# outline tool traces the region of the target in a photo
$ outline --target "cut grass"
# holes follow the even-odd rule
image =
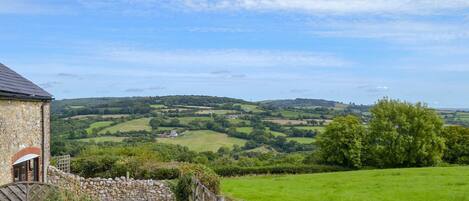
[[[376,170],[330,173],[316,174],[270,176],[253,176],[233,178],[224,178],[222,181],[222,190],[224,194],[237,200],[262,201],[444,201],[465,201],[469,200],[469,167],[439,167],[434,168],[393,169],[383,170]]]
[[[139,131],[150,131],[152,130],[149,124],[149,122],[151,118],[142,118],[140,119],[136,119],[132,120],[122,123],[115,125],[111,127],[106,128],[99,132],[99,134],[106,134],[107,132],[112,133],[120,132]]]
[[[86,130],[87,133],[90,134],[92,133],[93,129],[98,129],[110,126],[113,122],[114,121],[100,121],[98,122],[92,123]]]
[[[295,141],[302,144],[310,144],[314,142],[315,142],[315,138],[303,137],[288,137],[287,140],[291,141]]]
[[[125,139],[127,139],[127,137],[123,137],[107,136],[103,136],[101,137],[87,138],[76,140],[78,141],[85,142],[89,142],[93,141],[98,143],[101,142],[121,142]]]
[[[235,145],[243,146],[246,142],[245,140],[236,138],[232,138],[225,134],[207,130],[201,130],[199,131],[191,131],[185,132],[182,136],[174,138],[158,138],[157,142],[173,144],[176,144],[188,147],[191,150],[199,152],[207,151],[211,151],[216,152],[219,148],[223,147],[227,147],[231,148]]]

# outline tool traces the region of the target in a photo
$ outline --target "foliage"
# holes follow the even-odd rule
[[[371,131],[367,141],[369,147],[367,155],[369,164],[378,167],[416,167],[431,166],[437,164],[441,159],[444,149],[444,142],[440,135],[443,125],[441,118],[432,110],[425,105],[418,103],[414,105],[409,103],[401,102],[396,100],[382,99],[371,109],[372,117],[369,127]]]
[[[446,148],[443,157],[443,161],[450,163],[469,164],[469,128],[466,128],[458,126],[449,126],[444,129],[441,136],[445,139]]]
[[[212,192],[216,194],[220,193],[220,177],[211,169],[205,166],[198,164],[184,164],[180,166],[180,170],[181,176],[187,175],[191,175],[195,177],[197,179]]]
[[[219,175],[225,177],[241,176],[250,175],[273,174],[299,174],[314,173],[329,172],[344,171],[348,169],[341,167],[337,166],[317,165],[301,165],[289,164],[287,165],[265,166],[246,167],[234,166],[228,166],[215,168],[214,171]]]
[[[365,147],[363,142],[366,135],[366,130],[359,119],[354,116],[348,116],[344,117],[337,117],[327,126],[325,132],[320,134],[317,139],[317,143],[322,161],[327,164],[336,165],[352,168],[359,168],[362,166],[363,154]]]

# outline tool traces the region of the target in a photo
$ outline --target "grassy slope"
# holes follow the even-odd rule
[[[107,128],[99,132],[100,134],[104,134],[108,132],[113,133],[120,131],[122,132],[135,131],[143,131],[143,130],[147,131],[151,131],[151,128],[149,124],[150,118],[142,118],[140,119],[136,119],[122,123]]]
[[[249,134],[253,131],[253,127],[237,127],[236,130],[238,132]],[[270,131],[270,128],[267,128],[267,132],[271,132],[273,134],[271,135],[278,136],[286,136],[286,134],[279,132],[274,131]]]
[[[222,182],[222,191],[228,196],[237,198],[238,200],[261,201],[444,201],[465,201],[469,200],[469,167],[446,167],[444,168],[427,168],[405,169],[374,170],[318,174],[271,176],[256,176],[233,178],[225,178]]]
[[[187,125],[192,121],[196,120],[203,121],[209,121],[213,119],[209,117],[181,117],[179,118],[178,118],[180,122],[181,123]]]
[[[189,149],[200,152],[205,151],[217,151],[221,147],[226,146],[231,148],[235,144],[242,146],[244,145],[246,141],[241,139],[229,137],[225,134],[206,130],[200,131],[189,131],[184,133],[184,135],[176,138],[161,138],[157,139],[158,142],[174,144],[178,144],[183,146],[187,146]]]
[[[121,142],[128,137],[123,137],[107,136],[102,136],[104,137],[87,138],[82,139],[78,139],[77,141],[86,142],[92,142],[90,141],[99,142]]]
[[[94,130],[92,129],[98,128],[96,129],[107,127],[109,126],[114,122],[110,121],[101,121],[93,123],[92,123],[89,128],[86,129],[86,131],[89,135]]]

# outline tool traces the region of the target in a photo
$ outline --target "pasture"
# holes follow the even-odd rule
[[[235,105],[240,105],[241,109],[246,112],[259,113],[264,112],[264,110],[262,110],[259,106],[255,105],[245,104],[237,104]]]
[[[323,126],[295,126],[294,128],[303,130],[316,131],[323,132],[325,131],[325,127]]]
[[[437,167],[432,168],[393,169],[383,170],[374,170],[328,173],[314,174],[292,175],[262,176],[252,176],[232,178],[224,178],[222,181],[222,192],[227,196],[236,200],[257,201],[444,201],[469,201],[469,167]]]
[[[104,142],[121,142],[125,139],[127,139],[127,137],[123,137],[107,136],[103,136],[101,137],[87,138],[79,139],[76,141],[85,142],[97,142],[95,143]]]
[[[295,141],[302,144],[310,144],[316,141],[315,138],[303,137],[288,137],[287,140],[291,141]]]
[[[187,125],[192,121],[196,121],[194,120],[201,121],[209,121],[213,119],[210,117],[181,117],[177,119],[179,120],[181,124]]]
[[[237,132],[249,134],[253,131],[253,127],[237,127],[236,130]],[[277,136],[286,136],[286,134],[279,132],[274,131],[270,131],[270,128],[266,128],[266,131],[271,133],[272,135]]]
[[[99,132],[99,134],[106,134],[107,132],[112,133],[120,132],[139,131],[150,131],[152,130],[149,124],[149,122],[151,118],[139,118],[141,119],[136,119],[128,121],[109,127],[104,129]]]
[[[92,133],[94,129],[99,129],[110,126],[113,122],[114,121],[100,121],[98,122],[92,123],[86,130],[87,133],[90,134]]]
[[[157,142],[173,144],[176,144],[188,147],[191,150],[199,152],[207,151],[211,151],[216,152],[219,148],[223,147],[227,147],[231,148],[235,145],[243,146],[246,142],[245,140],[231,137],[225,134],[207,130],[200,130],[198,131],[187,131],[181,136],[174,138],[158,138]]]
[[[201,114],[205,115],[212,114],[220,115],[235,114],[239,113],[238,111],[232,110],[200,110],[195,113],[197,114]]]

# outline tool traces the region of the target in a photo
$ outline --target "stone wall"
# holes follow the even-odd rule
[[[0,99],[0,182],[1,185],[13,182],[12,169],[13,158],[19,151],[31,148],[31,150],[37,149],[41,149],[42,143],[42,109],[41,109],[44,103],[44,121],[45,139],[44,149],[45,156],[43,156],[47,167],[49,160],[50,151],[49,149],[50,145],[49,141],[50,137],[50,103],[46,102],[34,101],[8,100]],[[42,171],[42,176],[46,176],[46,172]],[[43,162],[41,158],[39,162]]]
[[[85,178],[63,172],[54,167],[50,166],[48,173],[49,183],[71,191],[78,194],[86,194],[98,200],[105,201],[175,201],[175,196],[171,191],[167,183],[162,181],[148,180],[140,180],[128,179],[124,177],[112,179],[96,178]]]

